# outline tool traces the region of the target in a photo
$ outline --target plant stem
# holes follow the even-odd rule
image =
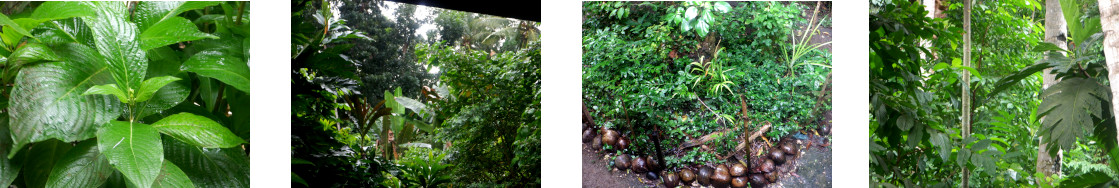
[[[239,2],[239,8],[238,15],[236,18],[235,24],[237,25],[241,25],[242,21],[242,17],[244,12],[245,4],[245,3],[246,2],[243,1]]]

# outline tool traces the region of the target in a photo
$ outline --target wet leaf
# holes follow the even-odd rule
[[[113,121],[98,130],[98,149],[108,158],[109,162],[129,180],[140,187],[149,187],[153,184],[161,169],[164,154],[161,139],[156,129],[149,125],[138,123],[118,121]]]
[[[145,30],[140,34],[141,48],[145,50],[185,41],[192,41],[207,38],[216,39],[216,36],[201,32],[195,25],[185,18],[179,17],[172,17],[164,21],[158,23]]]
[[[136,25],[128,21],[130,15],[124,2],[87,2],[97,13],[97,17],[83,17],[83,21],[88,25],[93,32],[93,36],[96,49],[105,59],[118,87],[124,91],[137,90],[145,78],[147,66],[146,52],[141,49]]]
[[[103,85],[99,85],[91,87],[89,89],[82,93],[82,95],[110,95],[115,96],[122,102],[127,104],[130,103],[128,94],[123,91],[115,84],[107,84]]]
[[[8,187],[15,180],[16,176],[23,164],[7,157],[9,152],[13,152],[13,143],[9,134],[8,117],[5,113],[4,115],[0,115],[0,187]]]
[[[195,187],[189,178],[179,167],[175,165],[170,161],[164,160],[163,163],[163,167],[159,175],[156,179],[155,184],[152,185],[153,188],[162,187],[185,188],[191,188]]]
[[[147,1],[143,2],[139,2],[136,7],[135,18],[140,30],[146,30],[153,26],[170,19],[184,12],[216,5],[220,3],[216,1]]]
[[[94,85],[111,83],[112,80],[100,55],[89,48],[78,44],[68,44],[57,49],[58,55],[65,61],[37,64],[23,68],[15,80],[15,86],[11,93],[11,101],[8,109],[10,117],[11,134],[15,143],[15,148],[19,148],[26,144],[46,140],[50,138],[57,138],[63,141],[70,142],[92,138],[97,127],[121,115],[121,104],[119,100],[105,95],[80,95]]]
[[[233,147],[245,142],[220,124],[208,118],[184,112],[166,117],[151,125],[161,132],[177,139],[195,146],[206,148],[226,148]]]
[[[203,51],[192,56],[182,64],[181,70],[197,73],[198,75],[216,79],[246,93],[250,93],[249,82],[249,68],[247,64],[239,58],[227,54],[223,52],[213,51]]]
[[[151,98],[159,89],[171,83],[182,79],[174,76],[162,76],[160,77],[155,77],[144,81],[141,85],[138,92],[137,91],[135,102],[144,102]]]
[[[242,148],[210,149],[206,149],[189,145],[174,139],[167,139],[164,145],[167,160],[183,167],[184,172],[197,187],[211,187],[240,188],[249,187],[249,161]]]
[[[22,174],[20,174],[24,181],[27,187],[44,187],[53,168],[56,161],[58,161],[73,147],[67,143],[52,139],[47,141],[35,143],[26,153],[25,159],[28,159],[22,169]]]
[[[50,2],[44,2],[35,9],[30,18],[36,19],[42,21],[46,21],[60,19],[95,15],[95,12],[87,5],[83,4],[80,2],[73,2],[54,1]]]
[[[109,163],[106,157],[100,153],[95,140],[87,140],[80,143],[65,154],[55,163],[53,168],[47,181],[46,187],[59,187],[63,188],[78,187],[98,187],[107,182],[107,180],[115,171]]]

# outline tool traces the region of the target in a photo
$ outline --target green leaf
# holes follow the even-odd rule
[[[0,114],[0,187],[9,187],[16,177],[23,164],[7,157],[10,152],[16,152],[10,150],[19,150],[20,148],[13,148],[13,143],[9,133],[8,118],[7,114]]]
[[[687,8],[685,14],[685,19],[690,20],[695,20],[698,15],[699,11],[698,13],[697,7],[693,6],[691,6]]]
[[[26,144],[56,138],[66,142],[73,142],[94,137],[96,127],[120,116],[121,103],[110,96],[100,95],[81,95],[85,91],[94,85],[111,83],[112,79],[108,73],[107,68],[99,54],[87,47],[72,42],[55,50],[64,61],[37,64],[23,68],[15,80],[15,86],[11,92],[11,102],[8,110],[10,117],[11,134],[15,143],[15,148],[19,148]],[[12,152],[9,157],[16,153]]]
[[[28,36],[34,38],[28,31],[18,24],[17,24],[13,21],[7,16],[2,14],[0,14],[0,25],[6,26],[12,29],[19,34],[20,34],[24,36]]]
[[[141,48],[145,50],[180,42],[198,40],[206,38],[217,39],[217,36],[201,32],[195,25],[185,18],[179,17],[173,17],[158,23],[145,30],[140,34]]]
[[[163,133],[192,145],[208,148],[226,148],[233,147],[245,142],[220,124],[208,118],[184,112],[166,117],[151,125]]]
[[[1043,70],[1054,66],[1052,64],[1046,61],[1040,61],[1032,65],[998,80],[995,85],[995,88],[988,94],[988,98],[996,96],[1001,92],[1013,85],[1015,85],[1023,79]]]
[[[931,133],[930,142],[938,148],[938,153],[942,161],[948,161],[951,153],[951,150],[955,148],[951,141],[945,133],[938,132],[936,133]]]
[[[303,185],[305,187],[310,187],[304,180],[293,172],[291,174],[291,178],[292,182],[299,183]]]
[[[98,147],[107,158],[111,164],[123,174],[126,178],[140,187],[149,187],[153,184],[161,169],[164,155],[161,138],[155,128],[149,125],[138,123],[118,121],[113,121],[98,130]]]
[[[189,178],[179,167],[175,165],[170,161],[164,160],[163,163],[163,167],[160,173],[155,182],[152,186],[154,188],[161,187],[184,188],[191,188],[195,187]]]
[[[77,18],[72,18],[66,19],[45,22],[41,28],[43,32],[37,35],[42,42],[50,46],[57,46],[73,42],[80,43],[84,45],[90,46],[94,45],[93,41],[92,32],[86,24]]]
[[[216,79],[246,93],[250,93],[249,85],[250,81],[249,68],[247,64],[239,58],[227,54],[223,52],[213,51],[203,51],[192,56],[182,65],[181,70],[197,73],[199,75]]]
[[[1103,104],[1107,104],[1106,99],[1110,99],[1110,93],[1108,88],[1098,84],[1093,79],[1075,78],[1067,78],[1045,90],[1040,96],[1042,101],[1038,108],[1038,113],[1045,117],[1042,123],[1042,127],[1039,133],[1042,137],[1042,141],[1060,147],[1049,147],[1050,153],[1055,155],[1058,149],[1072,150],[1077,139],[1082,137],[1095,126],[1095,118],[1102,118]]]
[[[47,180],[46,187],[98,187],[105,183],[110,176],[114,173],[114,170],[105,156],[100,153],[95,140],[86,140],[71,149],[56,162]]]
[[[182,169],[185,173],[197,187],[211,187],[240,188],[249,187],[249,161],[242,148],[209,149],[204,149],[186,144],[175,139],[168,139],[164,144],[165,154],[166,160],[187,168]]]
[[[982,75],[975,69],[971,67],[965,66],[960,66],[959,68],[963,69],[971,73],[971,76],[974,76],[978,78],[982,78]]]
[[[199,9],[211,6],[217,5],[221,2],[215,1],[146,1],[137,3],[135,14],[136,22],[141,30],[145,30],[164,21],[169,20],[184,12],[192,10]]]
[[[22,169],[22,173],[21,175],[27,187],[45,187],[55,163],[65,155],[72,147],[70,144],[52,139],[42,142],[35,143],[26,153],[25,159],[27,160]]]
[[[1061,182],[1059,187],[1066,188],[1098,187],[1111,187],[1111,185],[1115,185],[1116,183],[1115,179],[1111,177],[1106,173],[1101,171],[1091,171],[1091,172],[1080,174],[1074,175],[1068,178]]]
[[[31,63],[42,61],[58,61],[61,59],[54,52],[54,51],[47,46],[41,43],[30,43],[20,48],[15,50],[8,58],[9,65],[22,66]]]
[[[117,97],[121,102],[126,104],[130,103],[128,94],[123,91],[115,84],[107,84],[103,85],[99,85],[91,87],[89,89],[82,93],[82,95],[112,95]]]
[[[178,81],[172,82],[158,90],[150,100],[141,103],[135,113],[136,117],[141,119],[150,115],[158,113],[171,108],[179,104],[185,100],[191,92],[192,84],[192,79],[183,79]],[[149,50],[148,56],[151,61],[148,68],[148,75],[145,77],[152,78],[166,76],[173,76],[181,78],[189,78],[188,74],[179,70],[180,65],[180,60],[178,56],[178,52],[174,51],[167,47],[163,47]]]
[[[1040,52],[1057,51],[1061,51],[1068,52],[1067,50],[1063,49],[1056,45],[1051,43],[1045,42],[1041,42],[1043,43],[1040,43],[1031,50],[1034,52]]]
[[[144,81],[141,85],[138,92],[137,91],[135,102],[142,102],[146,101],[152,97],[158,90],[171,83],[182,79],[174,76],[163,76],[161,77],[155,77]]]
[[[35,9],[30,18],[36,19],[40,21],[45,21],[68,18],[77,17],[92,16],[96,14],[89,6],[78,2],[50,1],[52,2],[44,2]]]
[[[138,31],[135,24],[128,22],[129,16],[128,8],[124,2],[87,2],[97,13],[97,17],[81,17],[93,32],[95,46],[99,53],[104,57],[117,84],[123,91],[137,90],[146,76],[147,65],[146,52],[141,49],[138,37]]]
[[[722,1],[718,2],[715,2],[714,5],[714,9],[722,12],[726,12],[730,11],[731,7],[731,6],[729,3]]]

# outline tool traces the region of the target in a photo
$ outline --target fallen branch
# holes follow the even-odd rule
[[[702,145],[710,141],[714,140],[717,135],[720,135],[731,131],[731,129],[725,129],[723,130],[708,134],[700,138],[696,139],[689,140],[682,143],[677,147],[676,151],[681,152],[688,148]],[[749,137],[747,140],[753,140],[760,136],[769,130],[772,124],[766,121],[765,124],[751,135]],[[742,150],[746,146],[745,142],[740,142],[738,146],[736,147],[736,151]]]

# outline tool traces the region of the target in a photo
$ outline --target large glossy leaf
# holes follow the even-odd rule
[[[20,48],[15,50],[8,58],[8,65],[20,66],[31,63],[42,61],[58,61],[61,59],[54,52],[54,51],[47,46],[43,44],[39,43],[30,43]]]
[[[91,46],[93,45],[92,31],[78,18],[69,18],[71,19],[66,19],[44,22],[40,28],[43,29],[42,33],[37,34],[42,42],[51,46],[57,46],[65,43],[76,42],[86,45]]]
[[[195,54],[182,64],[181,70],[197,73],[199,75],[216,79],[246,93],[250,93],[249,85],[250,81],[249,68],[247,64],[239,58],[227,54],[223,52],[213,51],[206,51]]]
[[[154,188],[160,187],[183,188],[191,188],[195,187],[189,178],[180,168],[169,161],[164,160],[162,169],[154,184],[151,186]]]
[[[145,1],[137,4],[135,15],[135,19],[141,30],[146,30],[159,23],[170,19],[186,11],[204,8],[210,6],[216,5],[221,2],[213,1]]]
[[[23,179],[27,187],[44,187],[56,162],[64,156],[72,147],[70,144],[53,139],[36,143],[30,147],[30,150],[27,149],[25,158],[26,162],[23,167],[20,175]]]
[[[1042,123],[1042,128],[1039,132],[1043,142],[1059,146],[1049,148],[1051,154],[1055,155],[1059,148],[1072,149],[1077,139],[1082,137],[1096,125],[1096,120],[1101,118],[1106,99],[1110,99],[1108,88],[1097,83],[1093,79],[1077,78],[1067,78],[1047,89],[1041,94],[1042,102],[1038,108],[1038,113],[1045,117]]]
[[[13,152],[13,144],[8,127],[8,117],[5,115],[0,115],[0,187],[8,187],[15,179],[22,165],[22,163],[14,161],[14,159],[10,159],[7,157],[9,152]]]
[[[105,183],[107,180],[115,171],[109,163],[106,157],[100,153],[95,140],[87,140],[80,143],[65,154],[55,163],[53,168],[47,181],[46,187],[73,188],[98,187]]]
[[[132,93],[138,88],[145,77],[148,63],[144,52],[140,47],[140,43],[138,39],[138,30],[134,24],[128,21],[129,15],[128,8],[124,2],[86,2],[97,12],[97,16],[83,17],[83,20],[93,32],[95,48],[104,57],[117,84],[120,88],[128,93]]]
[[[162,167],[163,153],[162,141],[156,129],[149,125],[138,123],[118,121],[113,121],[98,130],[98,148],[108,158],[109,162],[125,176],[130,181],[141,187],[150,187],[154,182]]]
[[[208,118],[188,113],[181,113],[166,117],[151,125],[161,132],[175,138],[192,145],[207,148],[227,148],[236,146],[245,142],[220,124]]]
[[[249,187],[249,161],[242,148],[211,149],[205,149],[187,144],[174,139],[167,139],[164,145],[167,160],[172,162],[182,167],[182,169],[197,187],[203,187],[240,188]]]
[[[80,95],[86,90],[94,85],[111,83],[112,80],[100,55],[89,48],[78,44],[67,44],[55,50],[64,61],[38,64],[23,68],[15,80],[15,86],[11,93],[11,102],[9,107],[11,132],[16,148],[29,143],[41,141],[51,138],[57,138],[63,141],[70,142],[92,138],[97,127],[121,115],[121,104],[118,99],[104,95]]]
[[[201,32],[195,25],[185,18],[179,17],[171,17],[171,18],[153,25],[142,32],[140,36],[141,46],[145,50],[180,42],[197,40],[207,38],[217,38],[216,36]]]
[[[51,2],[45,2],[38,6],[31,15],[31,18],[43,21],[75,17],[90,16],[94,15],[95,13],[88,5],[77,2],[73,2],[53,1]]]

